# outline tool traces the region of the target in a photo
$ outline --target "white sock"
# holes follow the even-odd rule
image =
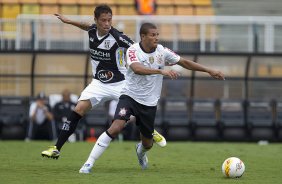
[[[109,145],[112,140],[112,138],[108,136],[109,135],[105,132],[101,134],[95,144],[86,162],[86,164],[90,164],[93,165],[95,161],[99,158]]]

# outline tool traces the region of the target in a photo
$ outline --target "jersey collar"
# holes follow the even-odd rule
[[[139,45],[143,52],[148,54],[153,53],[154,53],[156,49],[151,52],[146,52],[142,46],[140,41],[139,44]]]

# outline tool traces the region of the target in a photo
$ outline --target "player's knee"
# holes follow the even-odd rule
[[[115,120],[107,131],[108,131],[108,132],[112,137],[116,137],[123,129],[124,128],[124,124],[127,122],[123,120]]]
[[[87,101],[79,101],[74,110],[74,111],[82,116],[91,109],[91,103],[88,99]]]

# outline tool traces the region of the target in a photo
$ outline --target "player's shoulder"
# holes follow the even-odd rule
[[[164,46],[160,44],[159,43],[157,48],[159,52],[163,52],[176,54],[175,53],[175,52],[169,48]]]
[[[135,41],[131,40],[132,39],[128,37],[130,36],[128,36],[121,31],[120,31],[117,29],[113,27],[112,27],[110,31],[110,35],[111,33],[113,37],[117,39],[117,41],[125,44],[129,46],[131,46],[134,42]]]
[[[127,50],[136,51],[138,50],[138,43],[135,43],[131,45]]]
[[[110,31],[110,34],[114,35],[113,36],[118,38],[119,37],[129,37],[126,35],[121,31],[113,27],[112,27]]]
[[[120,35],[125,34],[123,32],[119,30],[114,27],[111,27],[110,32],[111,34],[115,34]]]
[[[159,44],[157,46],[157,50],[164,50],[165,48],[163,45]]]
[[[130,48],[135,49],[139,49],[140,48],[139,43],[135,43],[131,45]]]
[[[94,30],[95,32],[97,28],[96,24],[92,24],[89,28],[88,31]]]

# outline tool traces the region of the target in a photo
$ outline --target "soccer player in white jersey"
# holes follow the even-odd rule
[[[60,155],[60,150],[69,137],[75,130],[79,121],[89,110],[98,105],[100,105],[109,100],[118,100],[121,94],[121,90],[124,84],[125,75],[127,70],[125,64],[125,55],[126,49],[130,47],[134,42],[123,33],[112,27],[112,11],[110,7],[104,4],[96,7],[94,13],[95,24],[92,24],[71,20],[59,14],[55,14],[63,23],[70,24],[88,32],[89,38],[89,47],[91,59],[93,76],[93,80],[82,92],[75,108],[64,123],[56,144],[40,154],[45,157],[57,159]],[[154,139],[156,143],[163,147],[166,143],[165,138],[156,131],[154,131]]]
[[[115,112],[114,121],[108,130],[101,134],[92,150],[88,159],[79,171],[81,173],[89,173],[95,162],[99,158],[109,145],[113,138],[121,132],[124,126],[131,115],[136,116],[136,122],[139,126],[141,142],[136,145],[136,151],[139,163],[142,169],[146,169],[148,166],[148,160],[146,153],[153,145],[153,139],[152,134],[154,130],[154,121],[156,113],[157,105],[161,92],[163,76],[167,76],[174,80],[178,77],[178,73],[172,70],[164,70],[165,63],[175,65],[176,64],[190,70],[205,72],[216,79],[224,80],[224,76],[222,72],[211,69],[183,58],[158,43],[158,31],[155,25],[150,23],[145,23],[141,25],[140,32],[141,42],[133,44],[132,46],[128,48],[126,55],[128,68],[125,81],[125,85],[123,89]]]

